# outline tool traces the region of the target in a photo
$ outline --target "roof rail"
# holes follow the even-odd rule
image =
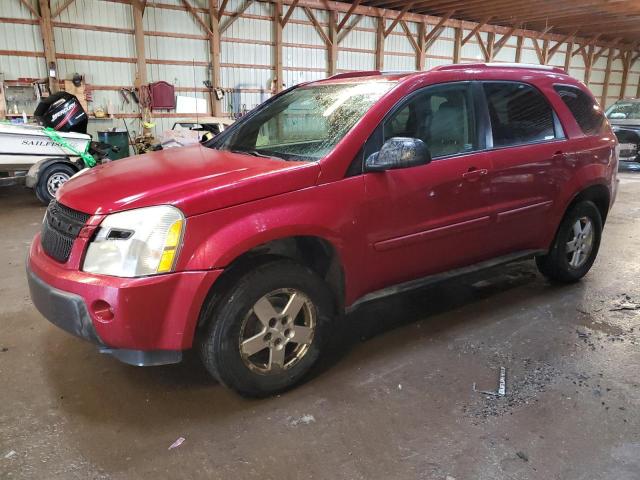
[[[373,70],[369,71],[354,71],[339,73],[332,76],[328,77],[328,79],[334,79],[349,78],[369,76],[381,75],[381,71],[377,70]]]
[[[472,63],[454,64],[438,66],[431,69],[436,71],[447,70],[451,70],[486,67],[493,68],[516,68],[548,71],[565,74],[567,73],[563,68],[555,66],[523,63],[479,62],[477,63]]]

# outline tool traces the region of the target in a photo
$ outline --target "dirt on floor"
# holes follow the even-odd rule
[[[572,286],[551,286],[537,273],[533,262],[522,262],[363,306],[336,326],[332,352],[319,374],[290,393],[264,400],[245,400],[213,382],[192,354],[180,365],[150,368],[130,367],[98,353],[94,346],[72,337],[46,322],[30,304],[24,270],[28,245],[45,212],[29,191],[15,188],[0,189],[0,416],[0,479],[72,479],[179,478],[499,480],[503,479],[640,480],[640,174],[623,173],[618,200],[608,220],[599,257],[587,278]],[[501,367],[505,368],[506,396],[490,395],[498,389]]]

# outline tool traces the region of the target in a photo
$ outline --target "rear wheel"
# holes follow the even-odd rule
[[[568,210],[559,228],[551,249],[547,255],[536,257],[537,266],[541,273],[551,280],[567,283],[575,282],[583,277],[590,269],[598,253],[602,231],[602,220],[598,208],[591,201],[584,201],[576,204]]]
[[[39,176],[38,181],[34,189],[37,197],[42,203],[47,204],[51,202],[55,197],[57,190],[73,176],[77,171],[70,165],[62,163],[57,163],[47,167]]]
[[[200,341],[200,351],[203,362],[210,373],[222,383],[243,395],[258,397],[270,395],[287,389],[299,382],[317,361],[323,349],[334,310],[332,296],[325,282],[308,268],[290,261],[276,261],[262,265],[240,277],[213,305],[208,305],[208,326]]]

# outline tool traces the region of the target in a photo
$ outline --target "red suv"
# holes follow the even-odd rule
[[[586,274],[596,257],[605,220],[616,193],[616,140],[598,104],[586,87],[557,68],[515,65],[471,64],[445,66],[413,74],[366,72],[340,74],[326,80],[299,85],[271,98],[218,136],[198,146],[161,151],[100,166],[68,181],[48,208],[41,231],[31,245],[27,274],[34,305],[54,324],[93,343],[124,362],[141,366],[180,362],[183,351],[197,345],[207,370],[224,384],[246,395],[261,396],[280,391],[298,382],[316,362],[332,332],[332,323],[361,303],[459,273],[533,256],[542,274],[553,280],[572,283]]]

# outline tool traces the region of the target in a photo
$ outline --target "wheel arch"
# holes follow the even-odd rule
[[[221,297],[241,276],[260,265],[279,259],[285,259],[294,261],[309,268],[326,282],[334,297],[336,312],[344,311],[345,293],[345,273],[338,250],[332,242],[321,236],[315,235],[295,235],[275,238],[258,244],[237,255],[226,264],[224,271],[211,288],[205,300],[198,323],[199,328],[205,325],[211,308],[215,305],[217,298]]]
[[[593,184],[576,193],[565,209],[565,213],[574,205],[582,201],[590,201],[594,203],[600,212],[602,223],[604,226],[609,210],[611,198],[611,194],[608,187],[600,182],[596,184]]]

